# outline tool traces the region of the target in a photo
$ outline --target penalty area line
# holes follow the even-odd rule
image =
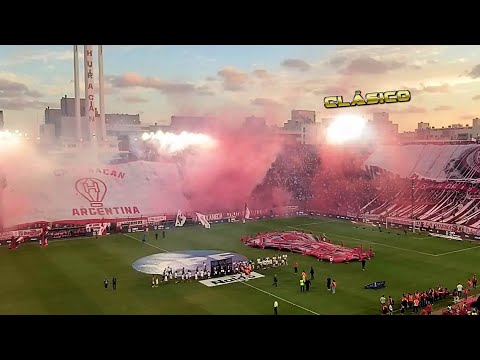
[[[157,249],[158,249],[164,252],[170,252],[167,250],[154,245],[147,242],[145,242],[145,244]],[[123,235],[139,242],[143,243],[143,241],[132,236],[127,234],[123,234]]]
[[[321,224],[336,222],[338,222],[338,220],[330,220],[326,221],[320,221],[309,223],[302,224],[298,224],[297,226],[287,226],[287,227],[295,229],[301,229],[297,227],[298,226],[305,226]]]
[[[256,290],[264,293],[268,295],[278,299],[289,304],[294,306],[311,313],[315,315],[320,315],[320,314],[316,312],[299,305],[282,298],[276,295],[270,293],[266,291],[247,283],[244,281],[240,283]]]
[[[475,246],[462,249],[452,251],[439,254],[433,255],[437,257],[439,256],[442,256],[455,253],[471,250],[480,247],[480,245]]]

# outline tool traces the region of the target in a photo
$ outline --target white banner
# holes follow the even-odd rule
[[[182,227],[185,223],[187,218],[186,217],[181,211],[182,210],[178,210],[176,218],[175,226],[178,227]]]
[[[221,213],[217,213],[213,214],[209,214],[205,216],[207,221],[221,220],[223,218],[223,214]]]
[[[146,226],[147,224],[147,220],[145,219],[141,220],[131,220],[121,221],[117,222],[117,226],[129,225],[130,226]]]
[[[27,229],[29,230],[25,230],[9,231],[0,233],[0,241],[9,240],[13,239],[12,238],[12,237],[16,238],[20,237],[37,238],[41,236],[43,231],[42,229]]]
[[[148,217],[147,222],[150,225],[157,225],[162,222],[167,220],[166,214],[162,216],[156,216]]]
[[[198,221],[206,228],[210,229],[210,224],[207,220],[206,216],[197,212],[196,214],[197,218]]]
[[[86,231],[88,232],[92,232],[93,234],[94,235],[103,236],[107,235],[107,228],[112,224],[108,223],[92,223],[86,225]]]
[[[34,223],[39,221],[88,220],[139,218],[157,214],[174,214],[180,208],[188,209],[189,202],[183,194],[181,186],[182,182],[175,164],[137,161],[122,164],[98,166],[46,169],[43,163],[33,162],[27,166],[20,166],[17,172],[11,172],[6,175],[7,185],[3,192],[4,228],[26,223]],[[171,184],[168,188],[163,185],[167,182]],[[35,174],[34,181],[30,174]]]

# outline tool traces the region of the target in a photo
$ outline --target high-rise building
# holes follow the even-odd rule
[[[0,130],[3,130],[4,126],[4,115],[2,110],[0,110]]]

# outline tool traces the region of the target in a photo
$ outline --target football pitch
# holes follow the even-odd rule
[[[383,295],[393,297],[399,306],[401,293],[419,291],[440,285],[452,289],[459,281],[465,286],[468,278],[478,272],[480,261],[480,243],[450,240],[409,233],[406,238],[402,230],[379,229],[340,220],[302,217],[298,218],[264,220],[241,223],[218,223],[208,229],[198,226],[166,230],[166,238],[155,240],[155,232],[147,232],[147,242],[142,244],[143,233],[119,234],[98,238],[71,239],[51,241],[45,249],[36,243],[22,245],[17,250],[10,250],[5,246],[0,246],[0,314],[205,314],[272,315],[274,300],[279,302],[279,315],[380,314],[379,298]],[[143,257],[157,253],[186,250],[215,250],[239,253],[253,260],[282,253],[276,250],[249,248],[240,241],[241,236],[262,231],[303,230],[319,234],[324,233],[335,243],[351,247],[362,245],[375,251],[375,257],[366,263],[366,271],[362,271],[360,262],[334,264],[318,261],[312,257],[288,252],[288,265],[264,270],[254,270],[266,276],[245,282],[237,282],[222,286],[208,287],[198,282],[160,284],[157,288],[151,288],[151,276],[138,272],[132,268],[132,263]],[[309,292],[300,292],[299,282],[300,276],[294,274],[293,265],[297,260],[300,271],[309,272],[311,265],[316,272]],[[366,291],[364,284],[386,280],[386,289]],[[118,279],[117,290],[104,289],[103,280],[114,276]],[[337,281],[337,292],[333,295],[325,289],[327,276]],[[274,273],[278,275],[278,287],[272,286]]]

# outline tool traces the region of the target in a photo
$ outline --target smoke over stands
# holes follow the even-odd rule
[[[254,132],[247,128],[234,129],[218,127],[208,129],[208,133],[191,133],[183,132],[177,135],[165,133],[149,134],[144,135],[144,139],[156,148],[158,154],[164,157],[175,156],[177,160],[181,158],[179,163],[183,184],[183,190],[191,209],[202,209],[203,211],[225,209],[241,209],[243,204],[250,196],[255,187],[263,181],[269,168],[281,150],[282,142],[267,129]]]

